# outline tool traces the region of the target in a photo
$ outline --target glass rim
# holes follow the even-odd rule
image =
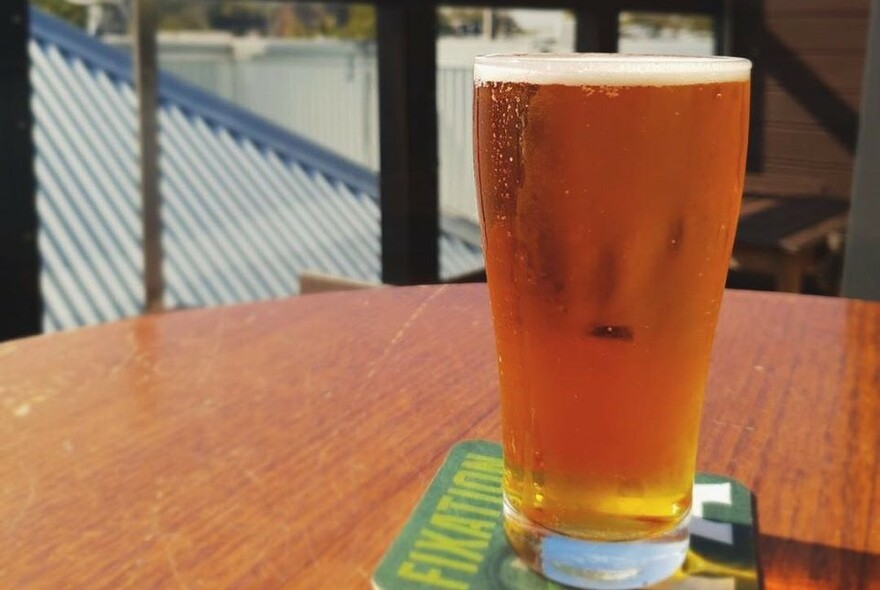
[[[474,77],[476,83],[497,82],[514,82],[540,84],[616,85],[674,85],[729,82],[749,81],[752,62],[746,58],[726,56],[700,56],[636,54],[581,53],[498,53],[477,56],[474,61]]]

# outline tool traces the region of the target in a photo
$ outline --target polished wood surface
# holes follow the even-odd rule
[[[496,372],[485,287],[471,285],[374,290],[302,297],[279,302],[165,314],[0,345],[0,588],[368,588],[372,571],[452,444],[466,438],[499,439]],[[767,588],[880,588],[880,305],[850,300],[729,291],[724,301],[704,415],[699,464],[702,470],[732,475],[752,487],[758,498],[761,560]]]

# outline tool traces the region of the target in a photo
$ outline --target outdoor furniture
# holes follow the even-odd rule
[[[376,289],[300,297],[271,302],[145,316],[123,322],[0,344],[0,523],[0,588],[370,588],[370,576],[453,443],[467,439],[499,440],[497,373],[486,288],[482,284]],[[725,296],[704,412],[698,469],[735,476],[755,491],[761,534],[759,545],[765,588],[868,588],[880,584],[880,488],[878,477],[880,303],[731,290]]]
[[[846,228],[849,205],[847,201],[835,198],[819,196],[761,196],[745,194],[743,201],[731,265],[733,269],[773,275],[777,291],[800,293],[805,275],[817,272],[816,267],[820,257],[827,250],[842,242],[841,237]]]

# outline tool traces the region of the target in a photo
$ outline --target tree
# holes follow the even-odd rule
[[[375,38],[376,32],[376,14],[375,9],[372,5],[360,4],[356,4],[349,7],[348,11],[347,20],[344,26],[339,29],[338,36],[343,38],[357,40],[367,40]]]
[[[35,7],[69,22],[80,28],[84,28],[86,24],[86,11],[85,7],[71,4],[64,0],[31,0],[31,4]]]
[[[202,30],[208,28],[208,12],[205,4],[189,2],[185,0],[164,0],[159,6],[159,30]]]
[[[271,19],[272,24],[269,28],[271,34],[286,37],[305,37],[324,36],[355,40],[366,40],[375,38],[376,30],[376,9],[370,4],[349,4],[326,2],[324,3],[301,3],[281,7],[277,9]]]
[[[285,37],[307,37],[323,36],[357,40],[368,40],[376,37],[376,19],[375,8],[369,4],[349,4],[340,2],[244,3],[239,0],[217,0],[213,2],[194,2],[190,0],[160,0],[159,5],[159,29],[163,31],[181,31],[220,30],[240,35],[249,33]],[[34,6],[60,17],[82,28],[87,27],[87,9],[64,0],[31,0]],[[114,21],[114,26],[109,29],[113,32],[123,32],[131,25],[123,18],[121,23]],[[107,32],[108,28],[100,27],[100,31]]]

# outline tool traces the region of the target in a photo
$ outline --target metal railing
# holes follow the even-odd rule
[[[437,0],[377,0],[381,183],[383,280],[396,284],[438,281],[439,188],[436,53]],[[28,0],[11,0],[0,27],[4,41],[0,46],[0,88],[7,99],[0,110],[0,122],[7,154],[0,169],[0,181],[11,196],[4,200],[0,223],[4,278],[0,299],[5,319],[0,326],[0,339],[40,332],[41,323],[40,266],[36,241],[36,189],[32,165],[34,151],[29,110],[30,83],[28,77]],[[155,84],[149,81],[156,76],[155,19],[143,17],[155,10],[155,0],[136,0],[138,52],[141,155],[145,160],[140,169],[144,217],[145,309],[161,299],[161,253],[157,225],[159,198],[156,186],[156,130],[148,111],[155,111]],[[574,9],[577,19],[576,50],[615,51],[617,43],[617,17],[623,9],[709,13],[722,18],[725,4],[717,0],[605,0],[599,3],[585,3],[581,0],[560,0],[553,6],[534,0],[484,0],[481,4],[493,7],[514,6]],[[752,56],[757,50],[761,36],[751,34],[760,30],[760,0],[743,0],[731,4],[735,15],[743,15],[748,25],[735,28],[733,50],[740,55]],[[464,188],[450,188],[452,192],[464,195]],[[449,162],[458,169],[467,163]]]

